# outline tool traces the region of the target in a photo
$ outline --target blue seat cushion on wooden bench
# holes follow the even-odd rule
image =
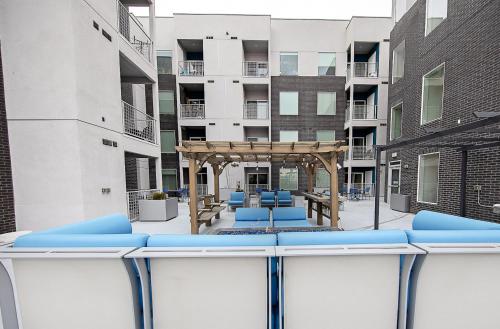
[[[240,208],[236,209],[235,217],[235,221],[269,221],[270,216],[270,212],[268,208]]]
[[[500,230],[500,224],[499,224],[463,217],[423,210],[418,212],[415,216],[413,221],[412,228],[415,230]]]
[[[148,240],[147,247],[214,247],[237,246],[275,246],[277,242],[276,239],[276,235],[272,234],[240,235],[195,235],[174,234],[170,235],[152,235]]]
[[[273,222],[280,221],[304,220],[306,220],[306,215],[305,208],[303,207],[290,207],[286,208],[273,208],[272,213]]]
[[[294,232],[278,233],[278,245],[338,245],[361,244],[395,244],[408,243],[407,237],[404,231],[398,230],[387,230],[383,231],[347,231],[325,232]]]
[[[15,239],[14,247],[48,248],[57,247],[67,248],[90,247],[145,247],[149,236],[148,234],[29,234]]]
[[[128,234],[132,233],[132,227],[127,216],[120,214],[111,214],[113,215],[104,216],[93,219],[78,222],[37,232],[33,232],[36,234]]]
[[[274,221],[273,223],[274,227],[311,227],[314,225],[312,225],[306,220],[292,220],[288,221],[284,220],[279,220],[281,221]]]
[[[500,243],[500,231],[494,230],[408,230],[406,233],[410,243]]]

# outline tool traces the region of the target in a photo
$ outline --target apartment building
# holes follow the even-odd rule
[[[18,230],[36,230],[116,212],[127,213],[134,219],[140,190],[154,189],[161,184],[157,78],[154,43],[154,0],[70,0],[66,1],[50,0],[41,3],[35,0],[15,1],[0,0],[0,37],[5,95],[5,104],[12,171],[16,224]],[[149,18],[142,25],[129,11],[131,6],[149,7]],[[4,182],[2,177],[2,193],[4,193]]]
[[[175,144],[183,140],[256,141],[313,141],[346,140],[353,150],[352,160],[346,158],[339,174],[345,173],[345,190],[357,183],[359,188],[372,188],[375,166],[372,148],[373,144],[385,142],[386,120],[389,34],[393,22],[391,18],[354,17],[348,20],[275,19],[265,15],[223,15],[175,14],[174,17],[157,17],[157,53],[162,145],[162,164],[164,188],[172,189],[188,185],[187,161],[175,152]],[[306,189],[306,174],[298,167],[286,167],[279,163],[254,163],[227,166],[221,178],[221,198],[238,187],[252,193],[258,188],[280,188],[296,191]],[[199,193],[211,193],[213,188],[213,173],[204,167],[198,175]],[[318,170],[315,186],[319,189],[329,188],[329,179],[326,171]]]
[[[394,0],[395,26],[391,33],[391,76],[389,88],[389,112],[390,132],[387,139],[388,143],[394,143],[400,140],[426,135],[433,130],[450,128],[478,120],[473,112],[497,112],[500,99],[500,66],[497,60],[500,42],[500,2],[493,0]],[[427,148],[394,150],[387,154],[388,170],[387,188],[389,199],[392,193],[409,195],[411,212],[425,209],[455,214],[460,213],[461,167],[461,153],[452,148]],[[500,174],[499,167],[500,151],[498,147],[470,151],[466,161],[466,217],[499,220],[499,215],[492,212],[491,205],[500,202]],[[475,137],[498,138],[498,127],[490,127],[490,132],[475,133]]]

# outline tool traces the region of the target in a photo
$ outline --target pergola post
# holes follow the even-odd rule
[[[197,187],[197,168],[196,159],[192,158],[189,158],[189,191],[190,201],[189,206],[190,210],[191,230],[191,234],[199,234],[198,217],[198,211],[197,207],[198,202]]]
[[[313,192],[313,182],[315,169],[313,165],[311,164],[310,164],[305,167],[308,176],[307,185],[307,189],[309,193]],[[313,206],[312,208],[313,203],[312,199],[308,199],[308,212],[307,214],[308,218],[312,218]]]
[[[337,152],[333,152],[330,162],[330,209],[331,227],[338,228],[339,212],[338,186],[338,173],[337,160],[338,156]]]
[[[220,175],[221,171],[219,165],[217,164],[212,164],[212,166],[214,177],[214,202],[219,204],[220,200]],[[217,213],[215,217],[216,219],[220,219],[220,213]]]

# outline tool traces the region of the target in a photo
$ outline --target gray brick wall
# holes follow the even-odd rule
[[[500,111],[500,62],[498,58],[500,46],[500,0],[448,0],[448,17],[433,31],[427,36],[424,35],[425,25],[425,0],[419,0],[395,26],[391,34],[391,51],[405,39],[405,69],[404,78],[389,87],[389,105],[393,106],[402,101],[403,105],[402,126],[402,138],[409,138],[425,135],[424,127],[437,127],[448,128],[457,126],[459,121],[465,123],[476,120],[472,113],[476,111]],[[440,153],[438,205],[429,205],[416,202],[417,187],[418,155],[438,150],[434,148],[397,150],[398,156],[387,161],[400,159],[402,163],[401,193],[411,195],[411,211],[416,212],[422,209],[434,210],[458,215],[460,211],[460,153],[453,149],[439,149]],[[469,152],[467,180],[466,216],[490,220],[500,220],[500,215],[496,215],[488,208],[480,207],[477,203],[477,192],[473,190],[474,185],[482,185],[481,202],[488,205],[500,202],[500,147]],[[445,72],[443,114],[441,120],[421,126],[420,121],[422,86],[422,76],[443,62],[445,63]]]
[[[15,221],[14,198],[13,186],[11,168],[10,154],[7,121],[3,77],[3,70],[1,52],[1,46],[0,48],[0,234],[15,231],[16,229]]]
[[[279,141],[280,130],[298,130],[299,134],[299,141],[316,141],[316,130],[335,130],[335,135],[337,140],[345,140],[344,124],[346,103],[345,86],[346,81],[344,77],[337,76],[319,77],[291,76],[275,76],[271,78],[271,141]],[[279,114],[279,95],[281,91],[299,91],[299,108],[298,115],[294,116],[284,116]],[[336,92],[336,115],[332,116],[317,116],[317,91],[327,91]],[[272,188],[279,188],[279,169],[282,164],[273,163],[271,169],[271,182]],[[299,190],[304,191],[307,189],[307,175],[299,166]],[[339,173],[339,184],[344,181],[344,173],[342,169]]]

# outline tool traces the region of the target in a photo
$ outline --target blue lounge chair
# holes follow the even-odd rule
[[[313,226],[306,220],[306,215],[305,208],[301,207],[287,207],[283,208],[274,208],[272,212],[272,216],[273,222],[274,227],[308,227]]]
[[[292,206],[292,197],[290,191],[278,191],[277,196],[277,206],[279,207],[288,206],[288,207]]]
[[[243,192],[231,192],[230,196],[230,200],[228,202],[229,207],[232,208],[240,207],[244,207],[245,199],[245,193]]]
[[[268,208],[237,208],[235,216],[235,223],[232,228],[248,228],[267,227],[271,226],[269,210]]]
[[[260,201],[261,207],[274,207],[275,205],[275,193],[273,192],[262,192],[261,195]]]

